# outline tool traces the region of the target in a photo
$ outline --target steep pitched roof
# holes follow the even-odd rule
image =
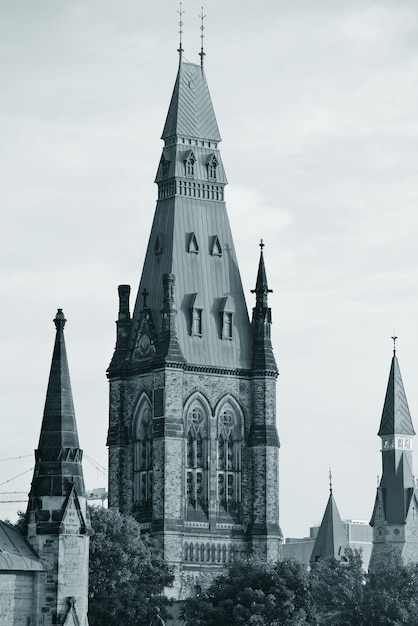
[[[178,136],[195,137],[216,141],[220,141],[221,139],[203,68],[199,65],[188,63],[181,60],[163,132],[162,139]]]
[[[56,333],[47,392],[38,448],[35,452],[35,468],[29,498],[27,513],[35,512],[39,525],[43,527],[44,532],[58,530],[64,510],[62,507],[68,494],[75,488],[77,496],[86,496],[82,468],[82,453],[79,444],[63,329],[66,321],[62,309],[58,309],[55,319]],[[43,496],[58,496],[51,519],[51,501],[43,502]]]
[[[334,499],[332,493],[330,494],[327,505],[312,552],[310,561],[313,562],[317,560],[331,557],[340,558],[344,555],[344,549],[348,543],[345,529],[341,519]]]
[[[401,375],[398,361],[396,355],[393,355],[385,399],[378,436],[382,436],[394,434],[415,435],[415,431],[412,422]]]

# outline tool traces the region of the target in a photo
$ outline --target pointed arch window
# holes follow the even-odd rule
[[[207,169],[208,179],[213,181],[217,179],[217,176],[218,162],[214,154],[212,154],[209,158],[208,162],[207,163]]]
[[[168,177],[170,161],[166,159],[164,155],[163,155],[161,159],[161,174],[163,178],[164,178]]]
[[[207,424],[206,414],[203,408],[200,404],[194,404],[189,410],[187,416],[186,459],[186,492],[187,512],[189,516],[198,513],[207,515],[208,507],[208,447]]]
[[[136,510],[143,511],[150,508],[152,503],[153,477],[153,426],[151,410],[149,403],[145,400],[140,407],[134,423],[134,503]]]
[[[240,515],[241,490],[242,440],[242,431],[240,425],[240,418],[236,411],[228,403],[222,409],[218,417],[218,453],[217,476],[217,488],[219,508],[238,519]]]
[[[192,150],[190,150],[187,154],[185,160],[185,173],[186,177],[188,177],[193,178],[195,174],[195,164],[196,160]]]

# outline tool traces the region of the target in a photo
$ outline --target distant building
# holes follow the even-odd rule
[[[346,560],[346,549],[356,549],[361,551],[364,569],[368,568],[372,547],[372,530],[366,521],[354,520],[341,520],[331,489],[328,501],[321,524],[317,527],[311,527],[309,537],[301,538],[287,538],[282,547],[282,557],[290,557],[307,564],[318,560],[332,557],[343,562]]]
[[[412,438],[415,434],[404,388],[398,361],[394,350],[380,426],[378,434],[382,441],[382,476],[377,492],[372,518],[370,524],[373,528],[373,548],[372,559],[386,543],[399,549],[405,563],[418,561],[418,498],[412,466]]]
[[[87,514],[85,492],[82,468],[82,451],[79,446],[63,330],[66,321],[60,308],[55,318],[56,336],[39,443],[35,455],[35,467],[24,524],[24,536],[14,527],[0,521],[0,626],[88,626],[88,557],[90,526]]]
[[[129,307],[130,286],[120,285],[116,348],[108,372],[110,386],[109,457],[109,506],[134,515],[144,531],[161,540],[165,559],[174,566],[176,578],[174,593],[180,599],[205,586],[235,558],[255,554],[264,559],[277,559],[280,553],[278,458],[279,440],[276,425],[276,382],[278,371],[271,344],[271,311],[268,305],[268,289],[262,245],[255,288],[255,305],[250,323],[224,199],[227,181],[219,149],[221,139],[202,64],[184,62],[180,45],[180,64],[162,136],[164,145],[157,171],[158,199],[141,278],[132,316]]]

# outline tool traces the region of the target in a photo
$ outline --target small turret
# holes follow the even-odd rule
[[[263,251],[264,245],[263,240],[260,241],[260,258],[255,290],[250,291],[256,295],[256,304],[253,309],[252,322],[253,344],[252,369],[256,371],[267,371],[278,372],[277,364],[274,357],[271,340],[271,325],[272,323],[271,310],[268,306],[268,294],[273,292],[268,287],[267,278],[265,268]]]
[[[64,337],[65,316],[59,308],[55,318],[56,335],[38,448],[35,452],[35,466],[25,521],[27,538],[45,565],[45,572],[36,580],[38,603],[35,623],[47,625],[72,623],[88,626],[87,612],[88,604],[88,558],[90,529],[82,467],[82,451],[79,444]]]

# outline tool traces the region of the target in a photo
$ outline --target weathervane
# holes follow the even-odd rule
[[[332,495],[332,475],[331,468],[329,468],[329,483],[330,495]]]
[[[393,341],[393,355],[396,356],[396,344],[397,336],[395,334],[395,330],[394,333],[392,337],[391,338]]]
[[[263,249],[265,245],[262,238],[261,240],[260,238],[260,244],[259,244],[261,251],[262,253],[263,251]]]
[[[201,51],[199,55],[201,59],[201,66],[203,66],[204,58],[205,54],[204,49],[204,28],[205,30],[204,24],[204,20],[206,16],[203,12],[203,5],[201,8],[201,13],[199,16],[201,19],[201,24],[200,28],[201,32],[200,38],[201,36]]]
[[[182,43],[182,39],[183,29],[182,31],[183,24],[182,17],[185,12],[182,8],[182,2],[180,2],[180,10],[177,11],[180,17],[178,24],[179,26],[179,46],[178,50],[180,59],[182,58],[183,50]]]

